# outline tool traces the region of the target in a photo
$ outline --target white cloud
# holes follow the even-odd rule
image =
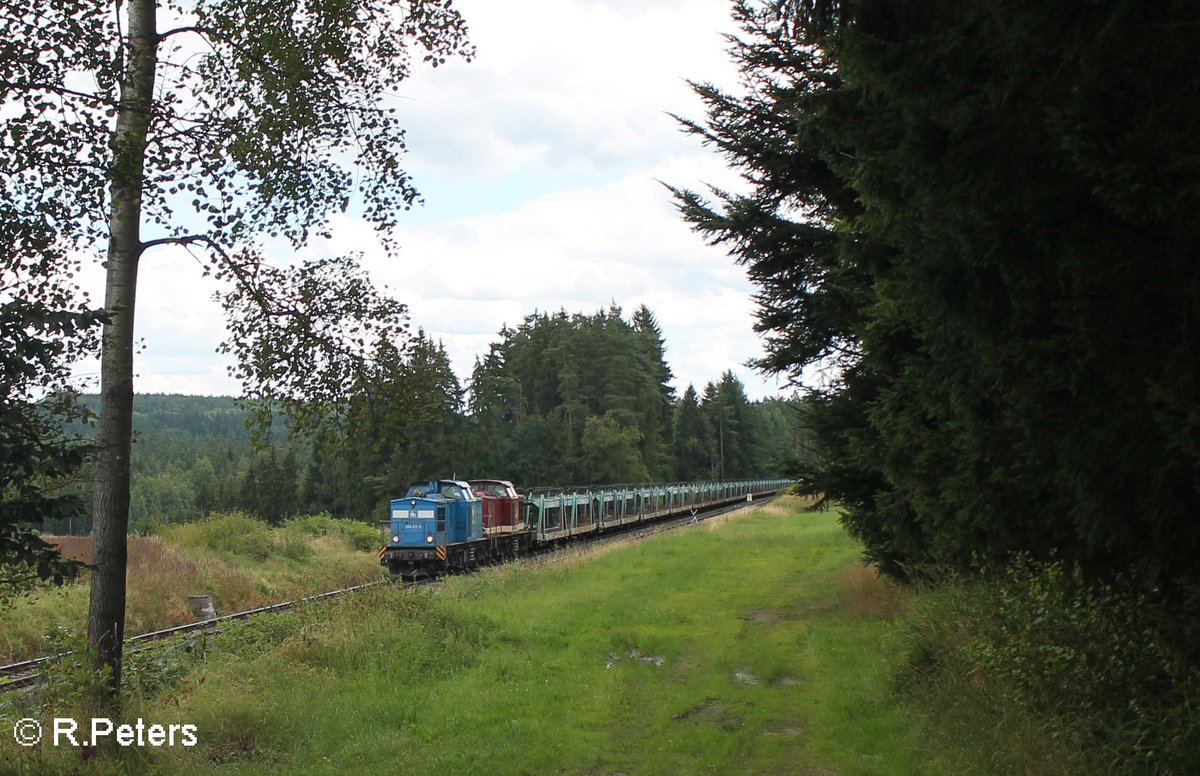
[[[141,259],[138,275],[137,304],[135,315],[135,340],[138,347],[134,357],[135,389],[138,393],[238,394],[240,387],[226,372],[231,360],[215,351],[226,335],[221,307],[212,297],[219,285],[211,278],[205,278],[195,259],[180,247],[162,247],[149,250]],[[102,304],[104,296],[104,272],[98,261],[85,262],[79,278],[80,285],[91,293],[93,304]],[[87,390],[99,390],[99,361],[87,360],[74,369]]]
[[[678,125],[666,113],[699,114],[699,103],[685,79],[734,82],[734,69],[724,52],[722,33],[731,29],[727,0],[645,3],[584,2],[580,0],[527,0],[516,4],[466,0],[458,4],[469,23],[479,57],[472,63],[453,61],[435,71],[416,73],[402,94],[415,166],[457,171],[463,176],[498,176],[524,165],[542,166],[558,173],[629,169],[657,161],[680,146]]]
[[[741,269],[720,249],[709,247],[681,221],[661,181],[695,189],[707,183],[737,189],[738,179],[694,138],[683,134],[669,112],[700,118],[703,108],[684,79],[736,84],[721,33],[731,29],[728,0],[524,0],[518,3],[458,0],[480,54],[474,63],[454,62],[415,74],[395,101],[409,130],[410,166],[429,195],[428,207],[401,221],[399,255],[386,257],[370,227],[349,215],[332,218],[332,241],[318,241],[296,256],[273,244],[281,260],[360,250],[374,278],[410,307],[414,324],[443,340],[462,378],[502,325],[515,326],[536,310],[592,313],[614,302],[630,312],[643,302],[653,309],[662,327],[678,389],[716,379],[726,369],[734,369],[754,397],[773,393],[777,386],[740,365],[761,352],[753,330],[752,288]],[[238,392],[215,349],[225,335],[220,308],[211,298],[216,286],[183,250],[157,249],[142,261],[137,331],[146,344],[137,361],[138,391]],[[103,279],[96,269],[87,284],[100,299]]]
[[[615,302],[628,313],[644,302],[654,311],[663,329],[678,388],[717,379],[723,370],[734,369],[754,397],[774,393],[775,386],[741,365],[761,352],[753,331],[752,287],[741,270],[720,250],[706,246],[677,216],[669,193],[657,180],[704,176],[726,184],[730,176],[711,155],[696,153],[600,186],[561,191],[519,204],[508,211],[427,223],[397,233],[403,248],[396,257],[386,258],[368,229],[351,218],[334,219],[333,240],[342,249],[361,249],[373,276],[387,285],[410,307],[415,323],[443,339],[462,378],[502,325],[514,326],[535,310],[592,313]]]

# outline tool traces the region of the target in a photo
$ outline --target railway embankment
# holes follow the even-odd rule
[[[189,596],[210,596],[218,614],[226,614],[383,577],[375,552],[380,542],[376,528],[357,521],[334,519],[324,515],[296,517],[274,526],[242,513],[216,513],[196,522],[161,527],[155,535],[132,537],[129,541],[128,589],[126,635],[133,635],[195,621],[197,615],[189,609]],[[76,649],[82,645],[90,585],[86,569],[78,579],[59,588],[41,588],[0,606],[0,664]],[[88,561],[91,556],[91,537],[48,537],[60,546],[65,557]]]
[[[1028,725],[977,716],[973,730],[946,737],[947,715],[963,712],[902,686],[912,655],[906,648],[912,595],[878,579],[857,562],[861,550],[838,526],[836,514],[805,513],[797,499],[783,499],[659,536],[572,549],[448,579],[431,589],[385,586],[232,625],[195,646],[147,660],[125,715],[149,724],[194,726],[196,745],[131,748],[84,764],[97,772],[353,773],[624,774],[906,774],[1032,772],[1058,770],[1060,755]],[[79,753],[43,746],[17,750],[4,741],[0,753],[29,773],[56,772],[80,765]],[[66,709],[44,709],[42,714],[71,715]]]

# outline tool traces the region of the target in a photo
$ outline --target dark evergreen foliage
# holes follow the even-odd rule
[[[0,386],[4,397],[0,407],[0,600],[40,580],[59,582],[76,574],[81,564],[61,560],[57,549],[40,537],[36,529],[46,517],[69,521],[81,514],[83,505],[76,482],[90,448],[81,438],[64,433],[63,424],[79,417],[85,410],[77,404],[75,394],[62,388],[68,354],[81,343],[81,336],[100,320],[93,312],[59,308],[54,304],[64,301],[55,290],[6,287],[5,295],[29,291],[0,305]],[[56,392],[40,398],[35,395],[46,387]]]
[[[670,452],[670,415],[673,397],[662,335],[652,312],[643,306],[627,322],[616,306],[590,315],[559,313],[529,315],[518,329],[501,329],[502,341],[494,346],[488,358],[478,363],[471,384],[471,418],[479,438],[499,441],[494,450],[506,450],[508,458],[488,454],[480,463],[500,476],[528,484],[596,483],[613,476],[620,481],[670,478],[673,468]],[[625,463],[598,466],[599,448],[606,449]]]
[[[701,408],[694,386],[689,385],[675,407],[673,419],[673,442],[676,466],[675,477],[682,481],[697,481],[711,479],[713,475],[715,456],[712,430]]]
[[[0,599],[40,581],[61,581],[77,572],[80,564],[61,561],[56,549],[40,537],[36,530],[46,517],[69,522],[82,517],[82,502],[77,482],[91,449],[77,431],[88,414],[69,385],[70,366],[80,355],[95,347],[100,324],[108,318],[94,310],[72,281],[80,265],[75,253],[88,239],[86,231],[67,228],[82,203],[62,197],[63,187],[88,174],[74,169],[43,169],[33,157],[60,160],[68,156],[78,161],[78,149],[56,147],[71,136],[69,130],[44,121],[31,129],[12,128],[0,143],[0,243],[5,247],[0,259],[0,537]],[[43,64],[0,56],[0,83],[34,77],[65,63]],[[74,40],[69,32],[57,50],[63,55],[86,42]],[[28,110],[38,105],[35,98],[14,95],[10,106],[24,102]],[[22,197],[24,186],[36,188],[39,197]]]
[[[725,472],[731,477],[760,476],[772,457],[757,454],[769,426],[760,405],[748,403],[743,387],[730,372],[713,388],[715,405],[700,407],[694,391],[679,404],[675,398],[661,330],[650,309],[642,305],[627,322],[616,306],[590,315],[559,313],[530,315],[517,329],[501,329],[501,340],[477,363],[471,383],[470,418],[475,439],[486,440],[487,448],[477,461],[481,469],[528,486],[679,479],[707,479],[720,477],[721,464],[712,427],[715,415],[727,416],[730,449]],[[735,425],[748,427],[735,451]],[[780,416],[775,419],[785,426],[795,420]]]
[[[811,427],[821,460],[803,472],[807,486],[847,505],[847,525],[867,543],[869,556],[891,574],[904,575],[929,564],[968,569],[1003,565],[1016,552],[1079,563],[1093,575],[1133,573],[1153,587],[1194,581],[1200,537],[1200,329],[1194,324],[1200,304],[1200,174],[1200,49],[1194,42],[1200,15],[1191,3],[944,3],[924,0],[894,3],[735,3],[743,34],[733,47],[746,87],[739,95],[698,84],[708,107],[707,121],[686,123],[742,171],[751,188],[746,196],[715,192],[716,206],[694,192],[677,192],[686,218],[742,261],[761,290],[759,327],[768,337],[763,366],[797,376],[806,364],[836,365],[838,377],[810,398]]]

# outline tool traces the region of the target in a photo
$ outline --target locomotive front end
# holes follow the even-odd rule
[[[413,485],[405,496],[391,501],[388,543],[380,552],[381,563],[389,568],[389,573],[411,579],[427,576],[432,577],[447,570],[453,561],[458,562],[461,548],[482,537],[482,508],[480,500],[473,495],[465,482],[438,480]]]
[[[445,560],[444,546],[439,556],[439,534],[444,531],[444,508],[430,498],[407,496],[390,502],[390,527],[388,544],[381,553],[381,562],[388,567],[391,574],[409,578],[431,573],[433,567]],[[440,510],[442,526],[438,525]]]

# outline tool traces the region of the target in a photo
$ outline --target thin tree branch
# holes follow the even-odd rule
[[[9,93],[24,93],[32,91],[46,92],[60,96],[71,96],[103,105],[114,105],[112,100],[92,93],[82,92],[51,83],[0,81],[0,89]]]
[[[224,258],[228,258],[222,247],[208,235],[197,234],[178,237],[159,238],[141,242],[140,253],[144,254],[147,249],[164,245],[174,245],[187,246],[196,243],[200,243],[220,254]]]
[[[209,28],[201,26],[184,26],[165,31],[157,35],[157,42],[161,42],[169,37],[180,34],[195,33],[207,38],[212,38],[216,37],[214,31]]]

